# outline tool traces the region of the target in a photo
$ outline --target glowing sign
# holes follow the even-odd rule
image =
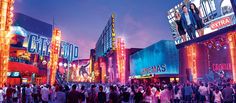
[[[213,21],[210,25],[210,28],[213,30],[226,26],[231,24],[231,18],[230,17],[226,17],[224,18],[223,18],[214,22]]]
[[[130,76],[143,76],[153,74],[158,74],[156,75],[163,74],[178,74],[179,72],[179,56],[178,51],[174,43],[174,41],[168,40],[162,40],[146,48],[135,53],[130,56]]]
[[[118,38],[117,41],[117,58],[118,72],[118,77],[120,80],[120,82],[124,84],[125,82],[125,74],[126,70],[125,65],[126,58],[125,49],[125,43],[124,39]]]
[[[155,73],[166,72],[167,71],[166,64],[162,64],[162,65],[153,66],[149,68],[145,68],[143,69],[142,74],[148,74]]]
[[[223,70],[232,70],[232,68],[231,63],[225,63],[221,64],[212,64],[212,68],[214,71]]]
[[[24,37],[24,41],[23,46],[26,47],[28,52],[34,54],[39,54],[41,56],[49,56],[50,53],[51,39],[34,33],[25,30],[25,29],[18,26],[13,26],[13,31],[12,29],[11,34],[23,36]],[[59,53],[60,57],[70,60],[70,61],[78,59],[78,46],[75,45],[64,41],[61,41],[60,44],[60,51]]]

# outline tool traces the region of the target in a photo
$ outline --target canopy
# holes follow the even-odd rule
[[[29,72],[29,74],[34,73],[38,73],[38,68],[30,64],[21,63],[17,62],[9,62],[8,68],[8,72],[19,72],[24,74],[28,74]]]

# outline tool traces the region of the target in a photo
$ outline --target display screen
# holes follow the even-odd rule
[[[79,60],[79,64],[78,67],[74,66],[72,66],[73,68],[71,69],[71,73],[70,77],[71,81],[78,82],[90,82],[91,80],[91,75],[90,64],[90,60],[88,59],[83,59]]]
[[[167,17],[171,26],[172,33],[173,37],[175,40],[175,44],[179,44],[189,40],[192,40],[199,37],[221,29],[232,25],[236,23],[235,15],[233,9],[231,2],[231,0],[184,0],[184,1],[177,5],[173,8],[168,11],[168,15]],[[185,5],[185,7],[182,6]],[[187,11],[188,13],[185,12]]]
[[[130,59],[131,77],[134,76],[144,76],[152,74],[178,74],[179,72],[179,56],[178,51],[173,41],[161,40],[163,41],[161,41],[146,48],[130,56]]]

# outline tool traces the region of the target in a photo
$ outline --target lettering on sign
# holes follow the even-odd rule
[[[224,63],[220,64],[212,64],[212,68],[214,71],[225,70],[232,70],[232,68],[231,63]]]
[[[32,53],[33,54],[38,54],[42,56],[49,56],[50,54],[50,53],[51,39],[49,39],[45,37],[35,34],[30,34],[26,35],[28,36],[28,46],[27,48],[28,52]],[[60,49],[61,48],[59,53],[60,57],[73,61],[72,60],[78,59],[78,46],[76,46],[67,42],[61,41],[60,45]]]
[[[225,26],[232,24],[231,23],[231,18],[230,17],[227,17],[223,18],[214,22],[210,24],[210,28],[213,30],[224,27]]]
[[[142,72],[142,74],[146,74],[157,73],[166,72],[166,64],[162,64],[162,65],[153,66],[148,68],[144,68]]]

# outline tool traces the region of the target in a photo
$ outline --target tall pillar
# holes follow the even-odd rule
[[[229,43],[230,52],[230,56],[232,65],[232,69],[233,81],[236,82],[236,31],[234,32],[228,33],[227,35]]]
[[[0,49],[0,87],[3,87],[6,82],[7,82],[7,78],[8,64],[9,56],[10,42],[11,36],[9,32],[10,32],[10,28],[12,24],[13,10],[13,6],[14,0],[0,0],[0,46],[1,44]]]
[[[52,86],[55,82],[56,77],[56,73],[58,66],[58,62],[59,56],[60,46],[61,36],[61,32],[58,28],[54,28],[52,37],[51,42],[50,56],[50,60],[48,64],[48,67],[49,71],[48,69],[49,75],[48,81]]]

